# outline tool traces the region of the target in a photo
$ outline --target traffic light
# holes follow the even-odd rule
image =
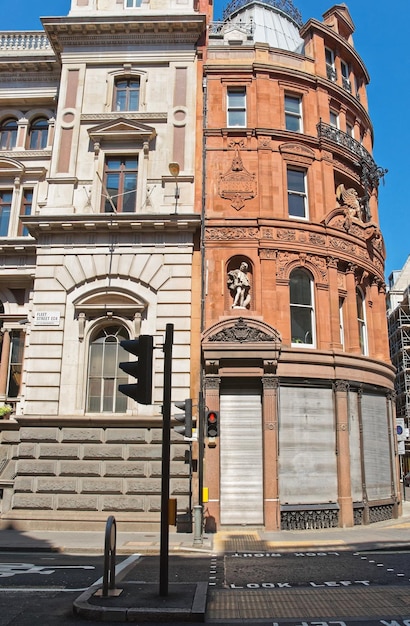
[[[218,412],[214,411],[208,411],[207,414],[206,423],[207,433],[207,437],[212,438],[218,436]]]
[[[184,425],[174,427],[175,432],[183,435],[188,438],[192,438],[192,429],[193,425],[192,418],[192,399],[187,399],[181,402],[175,402],[174,405],[178,408],[184,411],[184,413],[174,415],[173,418]]]
[[[137,403],[147,405],[152,404],[152,374],[153,352],[153,336],[149,335],[141,335],[139,338],[131,340],[124,340],[119,343],[126,351],[138,357],[138,361],[129,361],[119,363],[120,369],[137,379],[137,382],[133,384],[120,384],[117,389],[122,393],[134,399]]]

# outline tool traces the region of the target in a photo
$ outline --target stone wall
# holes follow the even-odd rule
[[[91,529],[112,514],[122,523],[120,529],[124,530],[128,527],[136,530],[136,522],[139,530],[159,530],[161,494],[162,445],[162,432],[160,428],[72,427],[23,427],[1,431],[1,446],[3,461],[1,465],[0,486],[3,490],[1,505],[2,523],[11,522],[21,528],[46,528],[50,527],[64,529],[76,528]],[[170,497],[177,498],[178,512],[185,512],[189,506],[189,467],[184,461],[187,445],[179,439],[171,443],[170,488]]]

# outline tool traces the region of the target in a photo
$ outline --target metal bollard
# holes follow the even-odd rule
[[[106,597],[108,594],[108,589],[115,589],[115,572],[116,550],[116,521],[114,516],[109,516],[106,523],[104,557],[104,570],[103,577],[102,596]]]

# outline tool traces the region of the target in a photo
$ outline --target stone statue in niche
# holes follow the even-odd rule
[[[241,262],[239,269],[232,270],[228,272],[228,277],[227,284],[233,298],[232,308],[238,309],[243,309],[248,307],[251,299],[250,292],[250,282],[247,273],[249,268],[247,262]]]
[[[357,191],[353,188],[346,189],[343,183],[336,188],[336,198],[339,203],[345,210],[345,218],[344,227],[346,231],[350,230],[352,223],[352,217],[362,221],[362,199],[359,198]]]

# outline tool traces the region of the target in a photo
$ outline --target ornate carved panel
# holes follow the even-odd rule
[[[235,144],[235,154],[230,168],[225,174],[221,175],[218,184],[218,192],[221,198],[230,200],[232,207],[239,211],[245,206],[245,201],[254,198],[257,194],[257,183],[254,175],[247,171],[243,164],[239,148],[241,144],[239,142]]]

